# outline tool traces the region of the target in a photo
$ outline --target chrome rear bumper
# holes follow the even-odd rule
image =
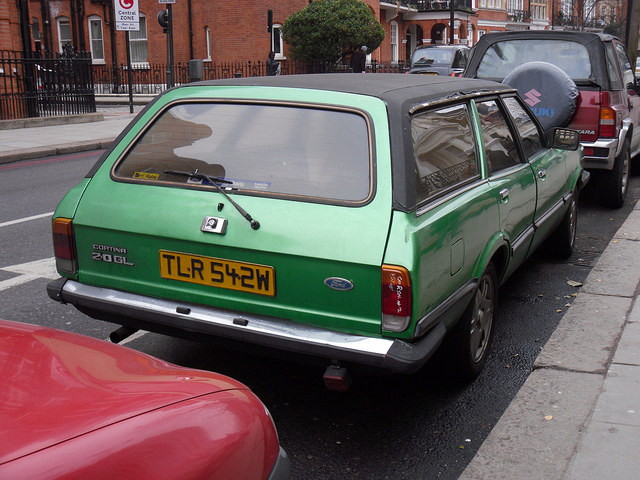
[[[153,330],[154,325],[232,339],[284,350],[374,366],[401,373],[412,373],[418,370],[431,356],[439,346],[445,334],[445,327],[439,323],[417,341],[411,343],[396,339],[370,337],[339,332],[294,322],[287,319],[243,313],[170,301],[104,288],[85,285],[73,280],[61,278],[50,283],[47,287],[49,297],[62,303],[68,303],[95,318],[132,327]]]

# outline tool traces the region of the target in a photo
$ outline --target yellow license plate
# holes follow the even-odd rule
[[[275,271],[274,267],[242,262],[233,261],[210,257],[160,250],[159,254],[160,272],[162,278],[203,285],[240,291],[269,296],[275,296]]]

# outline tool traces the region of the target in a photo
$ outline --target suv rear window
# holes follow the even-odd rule
[[[545,39],[521,40],[509,40],[495,43],[488,48],[477,70],[477,77],[488,79],[503,79],[515,68],[528,62],[539,61],[550,63],[560,68],[577,83],[588,80],[592,72],[591,64],[588,52],[585,46],[576,42],[563,40]]]
[[[232,103],[178,103],[164,111],[142,135],[114,168],[114,177],[130,181],[177,184],[181,186],[207,185],[208,181],[167,172],[198,172],[225,180],[225,187],[259,194],[296,196],[342,202],[364,202],[372,196],[372,154],[368,118],[358,112],[285,105]]]

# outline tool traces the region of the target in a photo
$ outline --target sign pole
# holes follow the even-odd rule
[[[130,113],[134,113],[133,102],[132,69],[130,47],[130,31],[139,31],[139,15],[138,0],[117,0],[117,5],[114,1],[114,6],[116,21],[116,30],[126,32],[126,51],[127,61],[128,81],[129,97]]]
[[[130,48],[130,33],[127,29],[126,34],[126,55],[127,59],[128,81],[129,102],[130,110],[131,115],[134,113],[133,98],[132,73],[131,61]]]
[[[166,80],[167,88],[171,88],[175,85],[174,72],[173,30],[173,21],[172,4],[176,3],[176,0],[158,0],[159,4],[165,4],[166,6],[165,14],[162,16],[163,20],[161,20],[161,11],[158,17],[158,20],[163,28],[167,36],[167,57]]]
[[[173,25],[172,4],[167,4],[168,14],[168,47],[169,51],[168,80],[168,85],[171,89],[175,84],[174,79],[174,62],[173,39]]]

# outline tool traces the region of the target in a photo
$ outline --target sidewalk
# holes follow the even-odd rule
[[[640,276],[640,202],[619,230],[590,273],[578,295],[536,360],[534,370],[461,476],[460,480],[626,480],[640,477],[640,304],[638,300]],[[104,120],[85,123],[0,130],[0,164],[14,161],[86,150],[106,148],[134,117],[127,106],[101,108]]]
[[[130,114],[129,106],[104,107],[100,108],[98,113],[92,114],[36,119],[28,124],[30,128],[21,128],[24,122],[16,121],[0,121],[0,164],[55,155],[107,148],[110,144],[143,107],[138,105],[134,106],[134,114]]]

